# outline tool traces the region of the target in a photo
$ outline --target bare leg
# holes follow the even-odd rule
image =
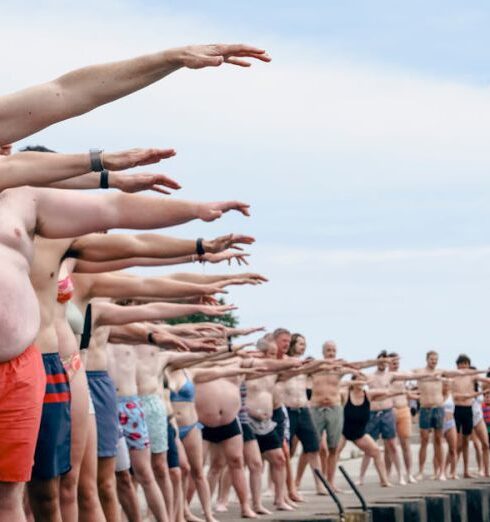
[[[472,476],[469,470],[469,436],[463,435],[462,433],[458,433],[458,445],[461,449],[463,460],[463,466],[464,470],[463,475],[466,478],[471,478]]]
[[[0,482],[0,520],[21,522],[25,522],[26,520],[23,507],[23,499],[24,483],[20,483]]]
[[[256,518],[256,514],[251,508],[248,498],[248,489],[244,472],[243,455],[243,438],[240,434],[223,441],[219,445],[224,453],[230,473],[232,483],[238,497],[240,504],[242,517],[251,518]]]
[[[95,415],[91,414],[88,421],[88,436],[79,476],[78,487],[79,522],[97,522],[107,519],[107,522],[119,522],[119,507],[117,501],[114,471],[115,471],[115,463],[109,480],[112,480],[113,492],[113,500],[112,511],[105,514],[101,503],[102,495],[99,499],[100,488],[98,488],[97,436]],[[105,487],[109,485],[106,482]]]
[[[219,479],[218,496],[215,508],[217,512],[224,512],[229,511],[227,507],[228,503],[229,493],[232,485],[229,471],[227,467],[222,470],[220,480]]]
[[[399,440],[402,451],[403,458],[407,475],[407,481],[410,483],[416,482],[413,476],[412,463],[412,457],[410,441],[409,437],[399,437]]]
[[[28,490],[30,503],[32,511],[36,520],[40,520],[48,522],[62,522],[59,500],[59,477],[49,480],[42,480],[32,479],[28,484]]]
[[[328,475],[328,451],[326,439],[326,434],[327,433],[323,432],[321,437],[320,438],[320,450],[319,455],[320,453],[321,467],[322,473],[326,478]]]
[[[151,453],[151,462],[155,478],[159,486],[164,498],[167,509],[167,512],[170,520],[174,520],[173,501],[173,496],[172,485],[170,479],[167,461],[167,452],[163,452],[159,453]]]
[[[328,448],[328,468],[327,479],[332,487],[337,490],[335,483],[335,475],[337,464],[337,446],[332,448]]]
[[[377,445],[371,437],[367,433],[363,437],[353,442],[366,454],[374,459],[374,463],[380,480],[380,484],[384,487],[390,486],[388,479],[384,461],[382,457],[381,452]]]
[[[365,475],[371,460],[371,458],[368,453],[365,452],[361,463],[360,473],[358,483],[358,485],[364,485]]]
[[[406,483],[403,477],[400,460],[398,454],[396,442],[396,438],[392,438],[384,441],[385,453],[390,452],[390,459],[394,466],[398,476],[398,483],[401,485],[405,485]]]
[[[194,481],[200,501],[206,520],[213,522],[216,520],[213,516],[211,506],[211,496],[210,485],[206,479],[203,469],[203,448],[201,431],[195,428],[190,431],[182,442],[188,458],[192,477]]]
[[[150,449],[146,448],[140,450],[134,449],[130,449],[130,455],[131,463],[137,482],[142,486],[149,509],[158,522],[168,522],[168,517],[163,497],[155,479],[151,465]]]
[[[173,491],[173,520],[176,522],[185,522],[184,513],[184,504],[182,484],[182,476],[181,472],[180,467],[169,468],[169,474],[172,485]]]
[[[440,480],[446,480],[443,464],[443,448],[442,439],[443,441],[442,429],[434,429],[434,437],[433,441],[434,445],[434,454],[437,461],[441,463],[441,468],[439,474],[437,478]]]
[[[70,380],[71,400],[71,470],[60,478],[60,504],[62,515],[64,522],[78,522],[78,485],[82,461],[85,453],[89,430],[89,394],[86,374],[83,367]]]
[[[456,430],[453,426],[452,428],[446,431],[445,436],[448,446],[449,477],[452,479],[456,479],[456,474],[457,452],[457,434]]]
[[[261,493],[262,479],[263,463],[258,444],[256,440],[252,440],[244,443],[244,458],[246,466],[249,468],[249,481],[254,511],[259,514],[263,514],[267,515],[271,513],[263,506]]]
[[[275,502],[277,509],[289,511],[293,509],[285,502],[285,458],[281,449],[273,449],[263,453],[263,457],[271,464],[271,473],[273,484],[274,484]]]
[[[419,471],[417,476],[417,480],[423,479],[425,464],[426,463],[427,449],[429,441],[430,430],[424,429],[420,429],[420,439],[419,462]]]
[[[142,522],[136,491],[130,474],[128,469],[124,471],[116,472],[117,493],[118,495],[119,501],[129,522]]]
[[[490,477],[490,467],[489,444],[489,438],[485,423],[482,419],[474,428],[474,434],[478,439],[481,446],[482,456],[482,470],[485,477]]]
[[[102,508],[107,522],[120,521],[120,510],[117,495],[116,468],[116,458],[114,457],[98,458],[97,482],[98,484],[98,495],[102,504]],[[82,503],[80,503],[80,511],[82,515]],[[82,483],[81,479],[80,486]]]
[[[299,489],[304,472],[308,463],[305,455],[303,451],[298,460],[297,468],[296,472],[295,485],[297,489]],[[320,471],[322,468],[322,460],[320,463]]]

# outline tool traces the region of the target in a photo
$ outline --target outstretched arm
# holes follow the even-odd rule
[[[194,256],[197,260],[196,249],[196,240],[191,240],[175,238],[158,234],[113,234],[101,236],[100,234],[89,234],[75,240],[71,248],[75,256],[85,260],[98,262],[126,258],[176,258],[188,256]],[[212,251],[219,251],[223,248],[237,248],[237,244],[250,244],[255,240],[249,236],[237,235],[224,236],[230,240],[222,241],[221,237],[214,240],[203,240],[204,247]],[[210,283],[227,278],[233,278],[230,276],[225,276],[213,280],[211,276],[184,277],[189,274],[175,274],[167,277],[177,280],[199,283]]]
[[[204,284],[212,284],[224,281],[248,281],[252,283],[259,284],[263,282],[267,282],[267,279],[263,276],[259,274],[251,273],[224,275],[212,275],[189,273],[176,273],[165,276],[175,280],[195,283]]]
[[[216,306],[157,303],[135,306],[122,306],[104,302],[94,302],[93,307],[96,311],[96,317],[95,326],[112,325],[119,325],[142,321],[149,321],[167,319],[184,316],[196,313],[202,313],[212,316],[220,316],[225,314],[234,309],[234,306]]]
[[[267,62],[271,60],[264,51],[250,46],[238,44],[239,45],[201,45],[172,49],[123,61],[90,66],[70,72],[50,82],[32,87],[0,98],[0,144],[11,143],[58,122],[86,113],[97,107],[118,99],[158,81],[182,67],[197,69],[210,66],[218,66],[225,62],[242,66],[250,65],[242,58],[251,57]]]
[[[198,285],[190,283],[186,283],[158,278],[151,278],[128,277],[123,275],[113,274],[78,274],[75,276],[86,289],[90,298],[99,297],[108,297],[117,299],[128,298],[147,297],[161,299],[200,296],[208,295],[216,293],[225,293],[221,288],[208,285]]]
[[[238,202],[203,203],[154,197],[147,197],[135,194],[115,193],[102,195],[96,194],[83,194],[57,189],[22,187],[26,197],[33,198],[37,206],[37,226],[35,232],[42,236],[55,239],[70,237],[115,228],[150,229],[177,225],[196,219],[211,221],[220,217],[225,212],[234,209],[248,216],[248,205]]]
[[[49,152],[38,152],[28,151],[0,158],[0,190],[26,185],[41,186],[47,186],[52,183],[83,175],[91,176],[96,175],[100,180],[100,176],[94,173],[90,175],[91,167],[89,153],[75,154],[60,154]],[[118,171],[136,166],[157,163],[162,159],[170,157],[176,153],[173,149],[133,149],[125,151],[104,154],[104,167]],[[172,180],[168,179],[172,188],[179,188],[178,184]]]

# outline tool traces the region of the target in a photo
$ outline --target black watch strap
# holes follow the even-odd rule
[[[103,189],[108,189],[109,187],[109,171],[108,171],[105,169],[103,169],[100,173],[100,188]]]
[[[156,345],[156,343],[153,336],[153,332],[149,332],[147,336],[147,340],[148,344],[155,345]]]
[[[91,170],[96,172],[100,172],[104,170],[104,168],[102,160],[102,156],[101,156],[103,151],[100,149],[90,149],[89,153],[90,157]]]
[[[196,252],[198,256],[202,256],[206,253],[203,244],[203,238],[198,238],[196,241]]]

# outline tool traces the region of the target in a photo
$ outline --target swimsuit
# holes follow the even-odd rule
[[[221,426],[213,427],[203,426],[202,433],[203,439],[209,442],[216,444],[229,439],[237,435],[241,434],[240,426],[238,421],[236,418],[228,424]]]
[[[195,386],[191,379],[190,380],[187,374],[183,369],[186,380],[179,390],[175,392],[170,390],[170,400],[173,402],[187,402],[191,403],[194,402],[195,396]]]
[[[383,440],[389,440],[396,437],[396,426],[393,408],[389,408],[387,409],[371,411],[370,414],[370,418],[366,428],[367,433],[376,441],[380,434]]]
[[[113,457],[117,455],[117,447],[120,436],[120,430],[118,416],[118,400],[116,390],[112,380],[106,371],[86,371],[90,394],[94,404],[97,428],[97,453],[98,457]]]
[[[444,417],[443,429],[443,433],[445,433],[449,430],[456,426],[454,415],[455,405],[453,399],[450,394],[443,405],[445,418]]]
[[[144,412],[149,434],[151,452],[156,454],[168,451],[168,437],[167,414],[165,406],[159,395],[155,394],[151,394],[149,395],[140,396],[140,398]]]
[[[337,406],[323,407],[311,407],[311,413],[313,421],[320,439],[324,431],[326,432],[327,442],[328,448],[334,449],[338,446],[342,432],[344,421],[344,410],[342,406],[338,405]]]
[[[350,392],[349,393],[348,398],[344,408],[344,423],[342,435],[349,441],[355,441],[362,438],[366,433],[367,425],[370,419],[371,412],[370,411],[370,402],[365,392],[364,393],[364,401],[359,405],[352,404]]]
[[[74,287],[73,282],[70,276],[63,279],[58,281],[57,286],[57,301],[62,304],[67,303],[73,296],[74,291]]]
[[[129,449],[141,450],[150,447],[149,436],[141,401],[138,396],[118,396],[118,408],[119,422],[121,427]]]
[[[39,433],[32,472],[34,478],[44,480],[55,478],[68,472],[71,468],[71,422],[70,407],[71,397],[68,377],[58,353],[41,354],[46,375],[46,386]]]
[[[23,353],[11,360],[0,364],[0,482],[25,482],[30,481],[36,444],[36,440],[38,435],[46,386],[46,377],[40,352],[33,346],[29,346]]]
[[[473,427],[476,427],[483,419],[482,403],[482,399],[480,397],[476,397],[478,398],[475,398],[472,404]]]
[[[294,436],[297,436],[301,443],[302,444],[304,453],[310,453],[319,451],[319,440],[317,432],[312,420],[309,406],[299,408],[287,408],[290,425],[290,445]]]
[[[419,423],[420,429],[430,430],[431,429],[442,430],[444,422],[444,407],[421,407],[419,413]]]

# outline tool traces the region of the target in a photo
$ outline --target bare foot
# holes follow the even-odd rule
[[[257,514],[264,515],[270,515],[273,513],[267,509],[262,505],[258,506],[254,506],[254,510]]]
[[[398,482],[400,486],[401,485],[403,486],[407,485],[407,483],[403,477],[400,477]]]
[[[207,518],[206,517],[206,522],[220,522],[215,518],[213,517],[215,516],[211,516]]]
[[[451,480],[459,480],[459,476],[456,474],[452,474],[447,477]]]
[[[413,484],[417,483],[416,477],[415,479],[412,475],[408,475],[407,477],[407,481],[409,484]]]
[[[304,502],[304,498],[298,493],[294,491],[292,493],[291,491],[288,495],[291,500],[295,502]]]
[[[363,486],[364,484],[364,480],[359,478],[356,482],[356,485],[359,486]]]
[[[257,514],[248,506],[243,506],[241,512],[241,517],[244,518],[257,518]]]
[[[276,504],[276,509],[279,511],[292,511],[295,509],[285,502],[281,502],[281,503]]]
[[[444,481],[448,480],[447,479],[444,473],[441,473],[437,478],[437,480]]]
[[[469,472],[465,472],[463,476],[463,478],[471,479],[478,478],[475,475]]]
[[[316,491],[316,495],[321,496],[328,496],[329,494],[327,490],[325,489],[317,489]]]
[[[424,475],[423,472],[419,472],[415,477],[416,480],[419,481],[423,480],[424,479]]]
[[[220,513],[227,512],[228,510],[228,508],[226,504],[221,502],[217,502],[215,506],[215,511]]]
[[[200,518],[194,515],[189,509],[185,510],[184,517],[187,522],[204,522],[203,519]],[[211,522],[211,521],[213,517],[212,516],[206,520],[208,521],[206,522]]]
[[[393,487],[393,486],[390,482],[386,481],[388,482],[381,482],[381,487],[387,487],[385,488]]]

